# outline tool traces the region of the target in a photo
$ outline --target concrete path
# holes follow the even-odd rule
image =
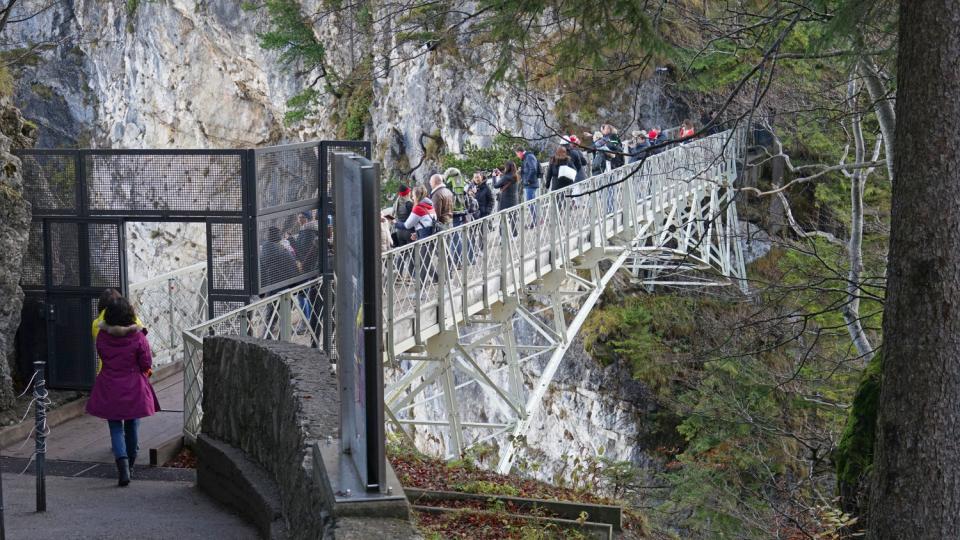
[[[47,459],[113,463],[107,424],[104,420],[84,414],[52,428],[47,440]],[[183,425],[183,372],[179,371],[166,379],[153,383],[163,410],[155,415],[141,421],[140,434],[141,463],[145,463],[149,456],[149,449],[154,448],[182,435]],[[14,443],[3,449],[3,456],[27,458],[33,455],[34,443],[32,438],[25,443],[21,440]]]
[[[115,479],[47,476],[47,513],[35,514],[35,480],[32,474],[6,474],[2,475],[6,536],[10,540],[27,539],[130,539],[254,539],[258,537],[255,530],[240,518],[199,492],[192,482],[173,481],[136,480],[125,488],[117,487]]]
[[[48,437],[47,456],[47,513],[35,514],[35,479],[32,459],[34,440],[18,441],[3,449],[1,458],[6,538],[11,539],[177,539],[252,539],[258,537],[256,531],[238,516],[201,493],[195,486],[195,470],[145,467],[149,449],[182,435],[183,371],[154,384],[164,411],[141,422],[140,439],[142,466],[138,466],[134,481],[127,489],[116,486],[116,473],[106,421],[85,414],[52,428]]]

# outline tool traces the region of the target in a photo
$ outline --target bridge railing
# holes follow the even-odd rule
[[[715,181],[732,186],[738,148],[737,138],[726,132],[678,145],[641,162],[629,164],[480,219],[386,252],[382,255],[384,330],[385,346],[390,360],[442,331],[463,323],[471,316],[523,291],[528,285],[556,269],[569,268],[578,257],[595,248],[607,247],[609,239],[619,235],[626,241],[636,236],[636,228],[654,226],[652,217]],[[222,335],[247,336],[320,347],[323,341],[323,311],[334,304],[332,298],[322,301],[323,278],[316,278],[192,327],[182,332],[185,375],[184,429],[187,437],[198,435],[202,413],[203,337]]]
[[[696,189],[698,183],[729,179],[731,186],[738,144],[728,131],[674,146],[641,162],[632,163],[482,218],[383,253],[382,263],[385,339],[389,359],[414,346],[422,345],[425,340],[516,293],[552,270],[569,266],[575,258],[592,248],[604,246],[608,239],[650,221],[653,214]]]
[[[324,305],[321,296],[322,278],[316,278],[309,281],[256,301],[210,320],[186,329],[182,332],[184,367],[184,429],[187,436],[195,437],[199,432],[202,415],[203,367],[203,338],[211,336],[247,336],[261,339],[290,342],[318,348],[322,342],[323,330],[322,326]]]
[[[200,323],[208,318],[207,278],[207,262],[201,262],[133,284],[128,287],[128,296],[138,315],[150,332],[150,341],[155,363],[160,365],[174,361],[178,356],[182,348],[182,331]]]

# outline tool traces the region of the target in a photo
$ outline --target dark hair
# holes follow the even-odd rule
[[[103,312],[107,306],[113,299],[121,296],[119,292],[113,288],[108,288],[103,291],[100,295],[98,299],[97,308],[97,313]]]
[[[509,173],[516,174],[516,165],[513,160],[507,160],[504,165],[503,172],[505,174]]]
[[[127,299],[118,295],[106,304],[104,321],[109,325],[114,326],[129,326],[135,324],[136,317],[135,312],[133,307]]]
[[[556,164],[567,161],[568,157],[568,153],[565,147],[561,145],[557,149],[554,155],[551,160],[552,164]]]
[[[281,238],[280,230],[277,227],[273,226],[268,229],[267,234],[267,240],[274,243],[276,242],[280,242]]]

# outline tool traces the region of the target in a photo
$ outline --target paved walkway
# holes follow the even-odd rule
[[[34,440],[15,442],[3,450],[1,459],[6,533],[9,539],[163,539],[258,538],[256,531],[236,514],[214,502],[195,487],[195,471],[190,469],[151,468],[146,466],[150,449],[182,435],[183,381],[182,371],[154,384],[164,412],[142,420],[140,432],[141,461],[134,480],[128,488],[119,488],[116,483],[116,473],[106,421],[85,414],[52,428],[47,442],[47,513],[35,514],[35,479],[32,458]]]
[[[63,460],[113,463],[108,428],[104,420],[84,414],[52,428],[47,440],[47,458],[53,460]],[[149,457],[149,450],[182,435],[183,425],[183,372],[180,371],[163,380],[156,382],[154,386],[161,404],[162,411],[153,416],[142,420],[140,430],[140,462],[146,464]],[[19,441],[3,449],[3,456],[28,458],[33,454],[34,443],[31,437],[26,443]]]
[[[6,533],[10,539],[155,539],[253,539],[258,537],[255,530],[238,516],[219,506],[196,489],[192,482],[172,481],[135,480],[126,488],[117,488],[116,479],[48,476],[46,480],[47,492],[47,513],[35,513],[35,478],[29,473],[22,475],[4,473],[2,478]]]

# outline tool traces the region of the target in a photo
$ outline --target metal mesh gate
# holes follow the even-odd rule
[[[34,211],[20,282],[27,296],[18,341],[19,357],[28,362],[38,357],[48,359],[48,382],[53,387],[88,388],[95,377],[95,355],[90,329],[95,313],[97,296],[106,288],[116,288],[126,294],[124,221],[204,222],[207,230],[208,315],[213,318],[241,307],[258,297],[328,272],[328,223],[333,222],[328,188],[329,152],[349,149],[369,157],[371,148],[367,142],[324,141],[255,149],[221,150],[20,150],[25,193]]]

